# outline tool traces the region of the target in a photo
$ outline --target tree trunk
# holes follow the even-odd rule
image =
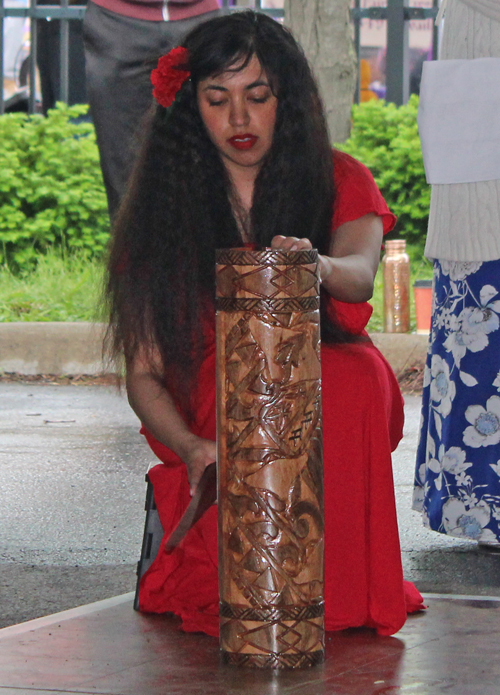
[[[348,138],[350,130],[351,109],[353,102],[357,79],[356,60],[349,16],[350,0],[285,0],[285,23],[293,32],[296,38],[302,46],[312,66],[318,82],[325,109],[332,142],[343,142]]]

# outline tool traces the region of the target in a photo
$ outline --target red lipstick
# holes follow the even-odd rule
[[[240,150],[247,150],[252,148],[258,140],[258,136],[251,134],[242,134],[240,135],[236,135],[228,139],[229,144],[233,147]]]

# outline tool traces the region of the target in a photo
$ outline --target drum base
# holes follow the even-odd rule
[[[304,653],[268,654],[266,655],[228,652],[221,649],[221,657],[222,663],[241,667],[267,669],[288,669],[309,668],[315,666],[324,662],[325,656],[324,650],[317,650],[312,652]]]

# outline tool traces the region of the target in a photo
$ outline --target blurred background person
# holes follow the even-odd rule
[[[444,173],[428,176],[433,183],[425,255],[434,260],[433,311],[429,351],[424,379],[420,441],[417,456],[413,508],[422,513],[424,525],[440,533],[477,541],[484,550],[500,553],[500,178],[491,178],[499,172],[500,150],[490,113],[498,110],[498,92],[485,79],[486,64],[471,59],[500,58],[500,3],[481,0],[447,0],[440,62],[433,65],[434,75],[443,75],[428,96],[422,94],[421,106],[439,104],[439,117],[425,126],[423,110],[419,119],[424,152],[428,152],[427,171],[432,154],[439,152],[436,160]],[[448,71],[453,69],[476,70],[478,89],[471,98],[471,78],[452,79]],[[445,131],[462,122],[475,125],[444,141]],[[451,95],[445,91],[450,84],[455,93]],[[449,126],[441,121],[451,115]],[[457,176],[457,164],[464,169]],[[449,157],[452,147],[456,158]]]
[[[52,19],[39,19],[37,23],[37,64],[39,72],[42,97],[42,112],[46,115],[48,110],[54,107],[60,99],[60,33],[61,21]],[[83,42],[83,20],[70,20],[69,25],[69,64],[68,105],[87,103],[87,98],[85,76],[85,60]],[[55,5],[54,0],[38,0],[37,5]],[[70,0],[71,4],[85,5],[88,0]]]
[[[371,80],[371,67],[369,61],[365,59],[360,59],[360,102],[364,102],[372,100],[376,100],[380,97],[370,88]]]
[[[181,43],[184,36],[200,22],[214,16],[220,12],[218,0],[119,0],[89,0],[83,24],[83,30],[86,64],[87,90],[91,114],[95,127],[110,216],[113,219],[125,190],[134,159],[137,144],[136,137],[142,120],[152,101],[151,71],[159,54],[164,54]]]

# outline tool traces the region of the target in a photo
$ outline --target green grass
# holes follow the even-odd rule
[[[45,256],[41,256],[35,269],[20,275],[14,275],[7,269],[0,269],[0,321],[6,322],[25,321],[94,321],[102,319],[100,315],[103,268],[102,262],[95,260],[87,260],[75,255],[66,260],[54,252]],[[382,275],[380,269],[376,277],[374,295],[371,301],[374,311],[368,326],[369,332],[381,332],[383,328],[383,294]],[[411,284],[417,279],[427,279],[432,277],[432,264],[421,257],[420,251],[410,246],[409,251],[411,267]],[[413,293],[411,293],[411,331],[415,330],[415,315]]]
[[[411,246],[407,246],[407,251],[410,258],[410,332],[416,331],[415,306],[412,287],[415,280],[432,279],[433,266],[431,262],[422,257],[420,249]],[[375,279],[374,289],[374,293],[370,303],[373,307],[373,314],[367,326],[369,332],[383,332],[383,291],[382,270],[380,266]]]
[[[29,321],[98,321],[103,271],[102,262],[86,259],[76,256],[64,259],[55,253],[40,257],[35,268],[20,275],[15,275],[5,268],[0,269],[0,322]]]

